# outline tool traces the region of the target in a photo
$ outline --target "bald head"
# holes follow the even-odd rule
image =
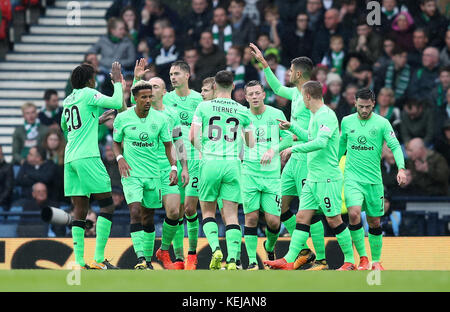
[[[437,48],[433,47],[429,47],[424,50],[422,58],[422,62],[423,66],[427,68],[432,69],[438,65],[439,61],[439,51]]]
[[[337,27],[339,23],[339,11],[335,8],[331,8],[325,12],[324,18],[324,22],[325,26],[328,30],[335,30]]]
[[[418,159],[425,159],[427,151],[424,142],[422,138],[412,138],[407,144],[406,151],[409,158],[413,161],[414,161]]]
[[[157,104],[161,104],[162,103],[162,99],[166,92],[166,85],[163,79],[162,79],[158,77],[154,77],[149,80],[149,83],[152,87],[152,99],[151,97],[152,104],[157,103]]]

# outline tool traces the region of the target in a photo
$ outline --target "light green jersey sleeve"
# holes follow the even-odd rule
[[[271,67],[268,67],[264,69],[265,78],[266,77],[267,82],[275,94],[287,99],[292,100],[295,90],[295,88],[290,88],[283,86],[275,75],[270,68]]]
[[[346,128],[346,119],[344,118],[341,123],[341,133],[339,143],[339,147],[338,160],[340,161],[344,154],[346,153],[347,149],[347,140],[348,140]]]
[[[334,124],[333,120],[329,119],[326,114],[320,114],[316,117],[316,121],[318,128],[316,137],[306,143],[296,145],[292,148],[292,152],[298,152],[307,153],[315,151],[322,149],[326,147],[331,137],[334,132]]]
[[[114,92],[112,97],[108,97],[97,91],[94,95],[94,100],[92,101],[92,105],[93,105],[104,108],[114,109],[118,109],[122,108],[123,100],[123,94],[122,85],[120,82],[116,82],[115,84],[114,82]]]
[[[308,131],[302,128],[296,123],[291,123],[291,125],[289,129],[289,131],[296,135],[298,137],[299,141],[302,141],[307,142],[308,140]]]
[[[275,152],[280,152],[292,146],[293,144],[293,138],[292,134],[288,131],[284,130],[279,130],[279,136],[281,140],[278,144],[275,144],[273,148]],[[280,111],[279,110],[277,119],[282,120],[287,120],[286,117],[282,111]]]
[[[399,142],[392,127],[392,126],[388,120],[385,121],[385,126],[383,135],[388,147],[390,148],[393,153],[398,169],[405,169],[405,163],[403,153]]]
[[[160,140],[163,142],[172,142],[172,134],[167,123],[164,123],[161,128],[161,130],[159,136]]]
[[[123,129],[121,125],[121,116],[119,113],[114,120],[113,127],[113,140],[118,143],[121,143],[123,140]]]

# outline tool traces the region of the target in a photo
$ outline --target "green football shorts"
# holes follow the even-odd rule
[[[187,161],[188,170],[189,176],[189,182],[184,188],[182,187],[181,172],[181,165],[178,166],[178,183],[180,191],[181,203],[184,203],[185,196],[199,197],[198,187],[199,189],[199,166],[200,160],[196,160],[192,159]]]
[[[299,210],[316,210],[320,209],[326,217],[333,217],[341,214],[342,204],[342,185],[343,181],[341,180],[325,182],[312,182],[307,180],[303,188],[300,199],[300,205]]]
[[[65,196],[85,196],[89,197],[92,194],[111,192],[111,183],[110,178],[100,157],[90,157],[71,161],[64,165],[64,190]]]
[[[281,213],[281,179],[274,179],[259,177],[255,177],[251,175],[242,175],[242,189],[243,207],[244,215],[262,208],[262,211],[279,217]]]
[[[149,208],[156,209],[162,207],[162,197],[161,182],[160,178],[148,178],[128,177],[121,179],[124,193],[127,204],[136,202],[140,202],[144,208]]]
[[[180,194],[180,184],[176,185],[170,186],[170,175],[171,169],[170,166],[168,170],[164,170],[160,169],[160,174],[161,188],[162,196],[165,196],[171,194]],[[179,174],[179,180],[181,179],[181,175]],[[177,169],[179,169],[179,172],[181,171],[181,167]]]
[[[202,159],[200,162],[199,171],[199,200],[212,202],[217,200],[219,198],[237,203],[241,202],[241,187],[240,183],[241,175],[241,167],[240,160],[206,160]]]
[[[363,183],[355,181],[349,180],[345,180],[344,187],[344,192],[345,200],[347,207],[357,206],[361,206],[363,211],[366,211],[367,216],[376,217],[380,217],[384,215],[384,188],[383,184],[373,184]]]
[[[306,159],[303,161],[296,159],[294,159],[291,157],[286,164],[283,170],[281,177],[281,194],[284,196],[301,196],[302,188],[306,181],[307,173],[307,168]]]

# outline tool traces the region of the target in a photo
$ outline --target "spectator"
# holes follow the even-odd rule
[[[58,94],[56,90],[52,89],[47,89],[44,93],[44,99],[45,105],[43,109],[39,112],[38,117],[41,123],[46,126],[52,128],[60,129],[60,125],[63,108],[59,104]]]
[[[166,85],[170,85],[169,71],[171,64],[182,57],[182,49],[176,39],[175,29],[171,27],[167,27],[162,30],[161,41],[162,45],[160,49],[154,50],[152,53],[152,58],[156,67],[156,71],[158,72],[160,78],[162,78],[166,84]]]
[[[111,185],[113,188],[116,187],[122,188],[121,180],[121,176],[118,167],[117,163],[116,158],[112,149],[112,146],[108,144],[105,147],[102,159],[111,181]]]
[[[366,19],[362,19],[357,23],[356,34],[350,41],[349,46],[349,53],[358,53],[362,55],[370,65],[374,64],[381,54],[382,46],[382,38],[376,32],[372,31],[372,29],[367,23]]]
[[[255,42],[257,33],[257,29],[255,25],[252,21],[248,16],[244,15],[245,4],[245,0],[231,0],[230,5],[228,8],[228,12],[230,13],[230,22],[232,29],[232,44],[238,46],[243,47],[247,45],[251,42]]]
[[[0,207],[4,210],[9,210],[12,198],[12,193],[14,185],[14,175],[13,168],[12,164],[8,164],[4,158],[2,146],[0,144]]]
[[[446,32],[448,24],[447,19],[441,15],[437,7],[436,0],[420,0],[420,7],[421,13],[414,18],[418,27],[424,28],[427,32],[429,36],[429,45],[435,47],[442,48],[444,44],[443,37],[442,35]]]
[[[446,112],[445,113],[447,103],[446,98],[446,94],[450,87],[450,65],[444,66],[439,69],[439,82],[437,86],[433,90],[431,94],[431,98],[432,106],[438,114],[445,116]]]
[[[209,0],[210,6],[211,4],[212,9],[214,9],[218,7],[228,8],[230,3],[230,0]]]
[[[85,229],[85,237],[96,237],[96,228],[97,214],[91,209],[89,209],[86,216],[86,220],[88,220],[92,222],[92,227],[88,228]]]
[[[406,164],[406,168],[410,170],[412,175],[412,179],[411,183],[413,188],[417,191],[417,195],[422,196],[444,196],[448,195],[448,183],[449,169],[445,158],[440,154],[427,148],[421,138],[413,138],[407,145],[406,150],[408,157]]]
[[[285,31],[285,26],[281,23],[279,14],[277,6],[269,5],[264,10],[264,20],[259,27],[259,33],[268,34],[269,39],[273,44],[274,47],[279,48],[281,45],[281,37]]]
[[[249,108],[249,104],[246,101],[244,87],[244,85],[240,84],[238,85],[237,85],[233,91],[232,98],[237,102]]]
[[[183,59],[187,62],[190,68],[190,73],[189,82],[190,88],[200,92],[201,88],[202,81],[198,79],[195,71],[197,62],[199,57],[198,52],[198,51],[195,47],[191,46],[192,47],[187,47],[184,51],[184,55]]]
[[[354,71],[353,76],[357,79],[356,83],[359,88],[367,88],[372,89],[376,93],[379,91],[375,89],[374,84],[372,67],[370,65],[366,64],[362,64]]]
[[[301,12],[305,12],[301,14],[303,14],[307,15],[308,19],[307,20],[307,27],[311,32],[315,33],[320,29],[324,27],[323,20],[324,22],[324,17],[325,9],[323,8],[323,4],[321,0],[307,0],[306,3],[306,10]],[[298,23],[298,18],[299,14],[297,16],[297,21]]]
[[[355,75],[355,74],[358,69],[363,63],[363,61],[362,56],[356,53],[350,53],[352,54],[347,54],[347,55],[344,61],[344,69],[345,67],[344,73],[342,76],[344,89],[348,84],[356,84],[358,83],[358,79]]]
[[[447,119],[443,125],[440,135],[437,138],[434,145],[434,150],[439,153],[446,159],[448,167],[450,168],[450,117],[447,117]],[[450,181],[450,176],[449,178],[449,183]]]
[[[35,183],[40,182],[44,183],[47,187],[47,188],[51,188],[53,183],[61,183],[61,181],[56,181],[55,177],[56,169],[56,165],[52,161],[46,160],[45,151],[41,148],[36,147],[32,147],[29,151],[26,160],[20,168],[16,180],[16,184],[22,187],[21,194],[23,198],[27,199],[31,199],[32,187]]]
[[[387,66],[383,82],[384,86],[393,90],[394,92],[396,104],[400,108],[405,100],[406,94],[411,78],[411,68],[407,63],[407,59],[408,55],[406,51],[400,48],[396,47],[392,54],[392,60],[388,66]]]
[[[211,76],[215,76],[217,71],[222,70],[226,68],[226,61],[225,54],[221,51],[219,47],[213,43],[213,34],[209,31],[203,31],[200,37],[200,41],[199,58],[196,64],[195,70],[197,77],[197,79],[202,80],[206,78]]]
[[[139,26],[138,17],[134,7],[129,5],[122,10],[120,18],[125,22],[127,32],[133,43],[136,47],[138,44],[138,28]]]
[[[356,29],[359,14],[356,0],[341,0],[340,15],[340,19],[341,23],[345,29]]]
[[[342,97],[338,104],[335,112],[339,122],[339,125],[344,117],[355,112],[356,112],[355,104],[356,100],[355,95],[359,88],[355,85],[354,84],[350,84],[346,86],[346,87]]]
[[[112,4],[107,10],[105,15],[105,19],[108,20],[112,17],[120,18],[121,13],[125,7],[130,6],[134,8],[138,11],[136,12],[141,12],[142,8],[144,7],[145,1],[143,0],[114,0]]]
[[[314,41],[314,34],[308,27],[308,15],[304,13],[298,13],[296,20],[296,28],[292,31],[288,29],[281,35],[282,37],[281,45],[282,49],[282,59],[281,63],[286,67],[290,66],[290,61],[299,55],[311,57],[312,53],[312,49]],[[319,1],[317,0],[310,0],[313,1]]]
[[[281,21],[283,25],[293,25],[295,24],[295,20],[299,12],[301,12],[304,8],[304,3],[303,1],[293,0],[275,0],[274,3],[275,5],[278,9],[280,16]],[[320,6],[321,4],[321,0],[315,0],[316,2],[320,2]]]
[[[128,209],[127,206],[124,196],[123,190],[122,187],[114,186],[112,186],[112,197],[115,210],[124,210]]]
[[[212,11],[209,6],[207,0],[191,0],[191,9],[184,19],[188,37],[191,42],[196,43],[200,40],[200,36],[203,31],[209,28],[212,20]]]
[[[328,52],[327,52],[322,60],[321,64],[327,67],[332,72],[342,75],[344,71],[343,67],[345,58],[344,45],[343,37],[339,35],[335,35],[330,38],[330,48]]]
[[[163,4],[161,0],[145,0],[145,5],[141,12],[141,24],[139,27],[139,38],[147,37],[154,33],[154,23],[158,20],[163,19],[167,19],[172,27],[174,28],[177,35],[181,35],[182,31],[182,25],[183,25],[177,12],[173,10],[167,5]],[[149,47],[152,47],[151,43]]]
[[[381,12],[381,27],[380,32],[384,35],[390,32],[393,23],[400,11],[396,0],[383,0],[382,3]]]
[[[268,54],[265,58],[268,64],[272,71],[278,79],[280,81],[284,81],[287,70],[284,66],[280,64],[276,55],[272,54]],[[257,80],[261,81],[262,85],[263,85],[266,96],[264,100],[265,104],[275,103],[275,94],[272,89],[267,82],[264,71],[260,70],[259,72],[259,76]]]
[[[382,79],[377,77],[383,76],[384,79],[384,77],[385,71],[389,63],[391,62],[394,48],[395,48],[395,41],[390,37],[386,37],[383,41],[383,49],[381,53],[381,55],[377,60],[373,66],[374,71],[374,75],[378,78],[375,78],[379,80]]]
[[[226,62],[227,66],[226,70],[231,71],[234,76],[234,84],[236,88],[243,86],[248,82],[252,80],[259,80],[259,75],[255,68],[251,65],[242,65],[242,51],[240,47],[232,45],[229,49],[226,55]]]
[[[431,104],[432,99],[431,94],[434,88],[438,85],[439,71],[439,52],[437,48],[433,47],[429,47],[424,50],[422,58],[422,66],[414,72],[411,78],[407,92],[407,97],[419,100],[427,100]]]
[[[229,23],[227,16],[226,9],[222,7],[216,7],[213,12],[213,24],[211,28],[211,32],[213,36],[213,41],[214,45],[218,46],[220,50],[226,53],[233,43],[233,38],[232,40],[233,32],[232,27]]]
[[[171,25],[170,21],[166,18],[163,18],[156,20],[153,25],[153,32],[145,35],[140,32],[139,37],[141,41],[145,40],[149,48],[150,46],[152,50],[157,50],[161,48],[161,40],[162,30],[167,27],[171,27]],[[153,62],[153,58],[149,57],[148,62],[149,63]]]
[[[324,96],[327,90],[327,85],[326,81],[327,79],[327,75],[329,71],[327,67],[319,64],[315,67],[314,68],[311,73],[311,80],[320,82],[322,86],[322,93]]]
[[[339,12],[336,8],[331,8],[325,12],[324,23],[325,27],[320,29],[316,32],[315,37],[312,53],[312,60],[315,64],[320,63],[323,57],[329,48],[329,42],[332,35],[338,34],[342,36],[344,40],[344,46],[347,46],[348,42],[349,34],[347,33],[351,30],[345,30],[340,23],[339,18]]]
[[[413,99],[409,99],[406,103],[403,110],[401,114],[401,127],[400,125],[401,141],[405,144],[414,138],[420,138],[424,141],[427,146],[431,146],[434,134],[433,113],[431,109],[424,105],[424,102]]]
[[[338,104],[341,99],[342,85],[342,80],[340,76],[336,73],[331,72],[327,74],[326,82],[327,88],[327,90],[324,96],[324,103],[333,110],[336,110]]]
[[[136,59],[136,53],[134,44],[127,35],[126,27],[124,22],[122,19],[112,17],[108,22],[107,28],[108,34],[102,37],[89,49],[88,53],[93,53],[100,54],[101,58],[99,62],[99,71],[107,77],[109,78],[109,75],[111,64],[116,61],[120,61],[121,64],[124,71],[133,71]]]
[[[392,152],[388,147],[386,143],[383,144],[382,155],[381,166],[382,180],[385,187],[389,190],[391,195],[395,196],[402,195],[402,191],[398,183],[397,178],[398,169],[395,160],[394,156]]]
[[[277,47],[274,42],[270,41],[270,36],[266,33],[260,33],[257,37],[256,44],[260,49],[264,55],[265,57],[269,54],[274,54],[277,58],[279,63],[280,59],[280,51]]]
[[[414,47],[412,51],[408,51],[408,63],[412,68],[413,70],[418,68],[421,66],[422,60],[422,56],[423,52],[427,46],[428,42],[428,36],[425,30],[421,28],[418,28],[414,31],[413,36],[413,45]]]
[[[96,74],[95,77],[96,82],[95,89],[99,90],[102,93],[109,96],[113,94],[113,87],[110,80],[106,79],[106,73],[99,73],[99,63],[98,58],[96,53],[85,53],[83,61],[81,64],[88,64],[93,67]],[[73,90],[70,77],[69,77],[67,81],[65,89],[65,93],[66,97],[71,94]]]
[[[389,35],[393,38],[398,46],[403,49],[407,51],[412,51],[414,48],[413,40],[414,26],[414,20],[408,12],[400,12],[395,18],[392,23],[392,29]]]
[[[21,165],[24,161],[28,154],[30,148],[41,144],[44,137],[49,128],[39,122],[41,121],[37,117],[37,109],[35,105],[31,102],[27,102],[21,106],[24,121],[24,125],[16,127],[14,131],[12,141],[12,145],[13,163],[16,164]]]
[[[398,138],[399,135],[401,119],[401,113],[399,108],[394,106],[395,102],[394,92],[391,88],[384,87],[379,91],[377,99],[377,104],[374,110],[377,114],[389,120]]]
[[[445,47],[441,50],[440,57],[440,64],[443,66],[450,66],[450,29],[448,29],[445,36]]]

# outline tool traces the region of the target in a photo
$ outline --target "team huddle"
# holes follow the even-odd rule
[[[384,192],[380,167],[381,153],[384,141],[393,152],[399,171],[396,179],[401,186],[406,180],[402,150],[389,121],[373,112],[375,97],[370,89],[360,89],[356,95],[356,113],[344,118],[340,126],[334,112],[323,103],[321,83],[310,80],[313,64],[306,56],[291,60],[290,82],[294,87],[285,87],[280,83],[257,47],[250,43],[253,55],[263,67],[266,79],[274,93],[291,101],[291,120],[287,121],[282,111],[264,104],[265,94],[263,85],[257,80],[248,82],[244,90],[249,109],[232,99],[234,73],[224,70],[203,81],[201,94],[189,88],[190,67],[184,60],[171,63],[170,80],[174,90],[167,93],[164,81],[157,77],[144,81],[145,63],[143,59],[136,62],[135,77],[131,90],[133,107],[127,108],[123,101],[121,67],[119,63],[112,63],[111,76],[114,87],[113,97],[107,97],[95,90],[95,73],[90,65],[81,65],[73,70],[71,80],[74,90],[64,101],[62,127],[67,135],[64,188],[66,196],[72,196],[74,219],[72,226],[75,260],[83,269],[118,269],[104,257],[104,251],[110,232],[114,210],[109,177],[101,161],[98,146],[98,124],[111,112],[101,113],[107,108],[120,111],[114,119],[113,148],[121,175],[124,193],[130,212],[130,234],[137,260],[136,269],[153,269],[151,261],[154,251],[155,239],[154,210],[164,207],[166,214],[162,227],[161,246],[155,253],[165,269],[193,270],[197,268],[197,246],[200,223],[197,213],[197,204],[201,207],[201,225],[212,252],[209,268],[233,270],[241,268],[241,242],[243,234],[249,264],[246,270],[257,270],[258,218],[263,215],[266,225],[264,248],[268,257],[263,263],[271,269],[294,270],[309,264],[309,270],[327,270],[322,214],[333,230],[344,256],[344,263],[338,270],[384,270],[381,265],[382,233],[379,219],[384,213]],[[91,194],[99,204],[94,262],[88,265],[84,260],[84,237],[85,221]],[[274,251],[282,223],[291,236],[288,254],[276,260]],[[226,266],[222,268],[224,255],[220,247],[216,217],[218,207],[225,226]],[[368,237],[372,261],[371,265],[365,248],[365,235],[361,219],[361,210],[366,212],[369,229]],[[349,226],[341,219],[342,189],[349,215]],[[238,206],[242,202],[245,217],[244,234],[238,220]],[[298,213],[294,215],[289,208],[294,197],[299,197]],[[184,258],[185,217],[187,226],[188,254]],[[360,258],[358,266],[354,262],[353,243]],[[345,154],[344,176],[338,163]],[[172,244],[176,260],[172,261],[168,250]],[[290,158],[281,171],[281,157]],[[311,234],[314,252],[306,244]]]

